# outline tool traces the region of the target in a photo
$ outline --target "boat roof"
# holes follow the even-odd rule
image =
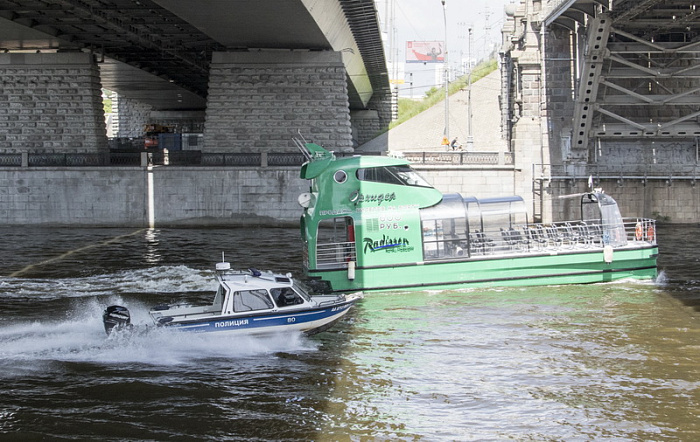
[[[341,168],[366,168],[388,166],[411,166],[407,159],[390,156],[368,155],[356,155],[348,157],[336,157],[333,152],[327,151],[321,147],[313,143],[307,143],[306,147],[310,153],[309,160],[302,165],[300,173],[300,177],[304,179],[312,179],[317,177],[325,171],[329,169],[334,170]]]
[[[295,283],[290,273],[285,275],[266,271],[262,271],[255,269],[251,269],[247,271],[233,270],[228,269],[226,270],[218,270],[217,275],[220,282],[233,290],[246,290],[265,289],[269,291],[274,288],[287,287],[292,287]]]

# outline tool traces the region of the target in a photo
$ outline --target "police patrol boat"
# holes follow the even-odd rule
[[[216,276],[218,287],[212,303],[205,305],[161,305],[153,307],[148,313],[156,326],[183,331],[200,332],[262,334],[291,331],[300,332],[310,335],[326,330],[347,313],[352,306],[363,297],[362,293],[325,295],[310,295],[308,290],[289,274],[284,275],[255,269],[244,271],[231,269],[230,263],[224,261],[216,264]],[[130,312],[125,306],[113,305],[106,308],[103,314],[104,328],[108,335],[115,330],[132,329]]]
[[[301,234],[304,245],[304,268],[306,275],[325,285],[330,292],[372,291],[402,289],[417,290],[488,286],[514,286],[602,282],[625,278],[652,279],[657,276],[656,220],[645,218],[623,218],[614,199],[589,181],[590,191],[570,196],[568,201],[579,201],[580,218],[543,224],[530,222],[524,201],[519,195],[480,199],[456,194],[442,194],[416,173],[405,159],[381,156],[358,156],[339,158],[317,144],[294,140],[307,158],[301,169],[301,178],[310,181],[309,191],[300,195],[299,202],[302,207]]]

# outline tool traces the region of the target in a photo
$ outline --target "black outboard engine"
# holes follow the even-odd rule
[[[105,330],[108,335],[116,328],[117,330],[127,328],[131,326],[130,315],[128,309],[122,306],[113,305],[108,307],[107,307],[103,313],[103,322]]]

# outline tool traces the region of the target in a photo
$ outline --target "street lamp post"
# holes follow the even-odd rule
[[[469,27],[468,32],[469,32],[468,49],[468,63],[469,67],[468,80],[468,104],[467,108],[468,126],[467,151],[473,151],[472,115],[471,90],[472,74],[471,53],[472,35],[472,29],[473,28]]]
[[[446,8],[445,0],[441,0],[443,8],[444,24],[445,37],[444,48],[444,66],[445,100],[445,120],[444,137],[449,141],[449,73],[448,59],[447,36],[447,31]],[[449,150],[449,143],[448,148]]]

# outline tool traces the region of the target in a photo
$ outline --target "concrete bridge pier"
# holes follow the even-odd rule
[[[99,71],[94,57],[90,54],[78,52],[60,53],[0,53],[0,101],[7,104],[0,107],[0,153],[28,152],[33,153],[98,152],[107,150],[107,141]]]
[[[353,143],[350,119],[346,69],[342,62],[341,53],[329,51],[261,51],[251,52],[215,52],[212,58],[204,132],[204,149],[208,152],[228,151],[249,152],[291,150],[297,151],[291,138],[300,130],[307,139],[318,143],[331,150],[340,151],[351,151]]]
[[[510,50],[501,53],[501,63],[506,74],[502,76],[503,86],[501,109],[506,111],[503,115],[502,127],[506,129],[511,151],[514,157],[516,170],[513,193],[522,194],[521,189],[531,188],[534,174],[540,173],[537,169],[550,162],[549,136],[548,131],[545,68],[541,48],[546,35],[540,34],[538,25],[528,16],[521,20],[514,20],[515,13],[510,13],[503,29],[504,41],[510,40],[512,35],[520,35],[519,40],[511,43]],[[533,188],[532,214],[537,221],[551,217],[550,208],[543,204],[537,190]]]

